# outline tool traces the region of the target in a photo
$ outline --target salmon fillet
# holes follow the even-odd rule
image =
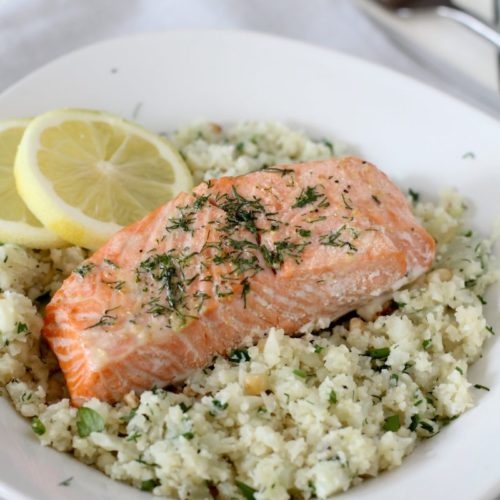
[[[214,355],[224,355],[250,338],[255,340],[273,326],[281,328],[288,334],[326,326],[335,319],[388,291],[397,289],[426,271],[433,261],[435,246],[433,239],[416,221],[404,196],[388,177],[374,166],[357,158],[349,157],[294,165],[273,167],[239,177],[229,177],[201,184],[190,194],[182,193],[141,220],[123,229],[68,277],[47,307],[43,333],[58,359],[69,389],[73,404],[80,405],[92,397],[112,402],[118,401],[131,390],[140,391],[181,381],[194,370],[210,363]]]

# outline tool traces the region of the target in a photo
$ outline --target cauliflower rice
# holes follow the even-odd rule
[[[32,427],[42,444],[74,454],[80,461],[97,467],[113,478],[170,498],[238,498],[273,499],[329,497],[402,462],[420,440],[433,435],[472,406],[474,389],[467,377],[468,366],[480,356],[483,345],[493,332],[483,316],[483,293],[500,276],[491,265],[491,241],[476,238],[464,221],[466,206],[457,194],[448,190],[437,204],[422,202],[412,192],[414,212],[437,241],[437,257],[432,270],[385,301],[363,309],[320,333],[291,338],[274,328],[257,345],[233,351],[229,359],[215,358],[212,366],[193,374],[183,387],[164,390],[155,388],[140,395],[129,394],[123,403],[113,406],[93,399],[82,409],[71,408],[56,360],[40,339],[43,305],[64,279],[87,255],[80,247],[39,252],[6,243],[0,249],[0,390],[23,416],[32,418]],[[242,123],[226,132],[217,125],[202,122],[179,131],[172,137],[199,181],[224,174],[237,175],[271,164],[326,158],[335,152],[329,141],[315,141],[278,123]]]

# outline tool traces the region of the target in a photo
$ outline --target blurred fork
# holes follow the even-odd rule
[[[434,12],[440,16],[446,18],[451,19],[461,24],[489,41],[500,50],[500,33],[494,26],[490,24],[464,9],[456,5],[451,0],[374,0],[385,7],[395,11],[399,16],[407,17],[418,11],[426,9]]]

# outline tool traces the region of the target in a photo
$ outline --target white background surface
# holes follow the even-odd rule
[[[384,16],[378,16],[383,25],[403,32],[408,38],[410,47],[424,50],[423,56],[415,60],[415,55],[402,50],[378,27],[361,12],[359,5],[367,0],[0,0],[0,92],[36,68],[61,55],[90,43],[124,34],[186,27],[237,28],[269,32],[300,39],[344,51],[386,65],[427,82],[472,103],[485,111],[500,117],[500,98],[494,89],[497,85],[497,69],[496,54],[488,44],[448,21],[423,17],[406,21]],[[491,13],[494,0],[459,0],[487,15]],[[427,52],[439,59],[428,65]],[[473,85],[472,80],[481,81],[484,87]],[[461,71],[469,75],[462,79]],[[160,60],[157,64],[169,64]]]

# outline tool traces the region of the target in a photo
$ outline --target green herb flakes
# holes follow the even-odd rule
[[[89,436],[93,432],[102,432],[104,429],[104,421],[100,414],[94,410],[90,408],[86,407],[80,407],[77,411],[77,425],[78,435],[83,438]]]
[[[246,500],[255,500],[255,493],[258,491],[243,482],[236,480],[235,483],[242,495]]]
[[[83,264],[75,269],[73,272],[79,275],[83,278],[95,268],[95,264],[94,264],[90,262],[89,263]]]
[[[399,375],[396,373],[392,373],[389,379],[389,384],[392,388],[393,387],[397,386],[399,379]]]
[[[42,435],[46,432],[46,428],[45,426],[38,416],[34,416],[32,419],[31,423],[31,427],[34,433],[38,435]]]
[[[414,191],[410,188],[408,191],[408,193],[413,202],[416,203],[418,202],[420,198],[420,194],[419,193]]]
[[[141,482],[140,489],[143,491],[149,492],[153,491],[155,487],[156,487],[160,484],[158,480],[156,479],[148,479],[150,480],[145,480]]]
[[[28,332],[28,327],[26,323],[18,322],[16,324],[16,333],[19,334]]]
[[[477,389],[488,391],[490,391],[490,388],[487,387],[483,385],[479,384],[474,384],[474,386],[473,387]]]
[[[128,423],[133,419],[136,414],[136,409],[132,409],[127,415],[120,417],[120,422],[127,423]]]
[[[422,343],[422,347],[424,350],[428,350],[431,347],[432,343],[432,339],[424,339]]]
[[[387,417],[384,421],[383,430],[386,431],[397,432],[400,428],[401,426],[400,419],[399,415],[394,415]]]
[[[385,348],[372,349],[366,352],[365,351],[365,356],[369,356],[373,359],[386,359],[389,357],[390,353],[390,348],[388,347],[383,347]]]
[[[419,424],[421,428],[428,432],[433,434],[435,431],[434,426],[431,424],[425,421],[421,421]]]
[[[336,404],[338,400],[337,399],[337,395],[335,391],[333,390],[331,390],[329,396],[329,400],[330,404]]]
[[[294,369],[293,372],[294,375],[300,378],[304,379],[308,378],[308,373],[303,370],[299,369]]]
[[[409,428],[410,431],[415,432],[419,424],[420,420],[420,418],[418,414],[411,416],[411,422]]]
[[[71,484],[74,478],[72,476],[64,480],[59,483],[58,482],[58,486],[69,487]]]
[[[320,194],[315,186],[308,186],[300,192],[299,196],[296,199],[296,201],[292,208],[302,208],[307,205],[315,202],[324,196]]]
[[[250,360],[250,356],[247,349],[233,349],[230,354],[228,359],[233,363],[237,363],[246,362]]]

